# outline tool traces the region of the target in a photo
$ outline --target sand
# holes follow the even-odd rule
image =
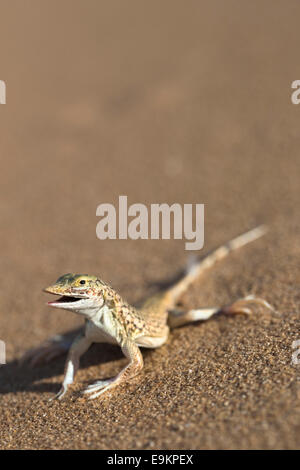
[[[1,254],[0,339],[6,342],[8,364],[0,366],[0,449],[283,449],[300,448],[300,365],[292,364],[293,342],[300,339],[299,322],[300,287],[299,152],[300,107],[291,103],[291,82],[300,78],[298,55],[300,6],[298,1],[189,1],[188,5],[176,0],[142,2],[46,1],[31,0],[30,4],[2,1],[0,21],[1,79],[7,83],[7,105],[0,105],[0,180]],[[89,382],[116,374],[126,362],[115,346],[95,345],[84,357],[74,387],[63,402],[47,401],[60,387],[65,359],[33,369],[17,366],[16,360],[26,351],[52,335],[79,327],[81,319],[67,312],[46,307],[48,296],[41,290],[65,272],[86,272],[98,274],[132,303],[149,296],[180,273],[188,257],[183,240],[98,240],[96,236],[96,207],[103,202],[117,204],[119,195],[127,195],[129,203],[205,203],[205,243],[200,255],[259,223],[267,223],[271,231],[262,239],[238,251],[206,273],[181,299],[186,308],[227,304],[251,292],[267,299],[277,311],[273,314],[259,307],[250,318],[218,316],[210,321],[177,329],[162,348],[144,352],[145,367],[141,375],[98,400],[89,401],[79,393]]]

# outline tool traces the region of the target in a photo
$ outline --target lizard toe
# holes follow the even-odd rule
[[[104,388],[111,384],[112,381],[110,380],[103,380],[105,381],[100,380],[88,386],[82,393],[85,394],[95,392]]]

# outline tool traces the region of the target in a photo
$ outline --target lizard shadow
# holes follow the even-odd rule
[[[0,395],[11,393],[30,391],[42,393],[47,392],[57,392],[61,382],[45,382],[45,380],[62,375],[64,371],[64,366],[67,354],[63,354],[51,362],[32,367],[26,361],[20,365],[19,360],[13,360],[3,365],[0,365]],[[92,345],[88,351],[82,357],[80,363],[80,369],[84,369],[116,360],[118,360],[124,357],[119,347],[108,344],[98,343]],[[154,293],[158,293],[170,287],[182,277],[183,272],[180,272],[171,279],[158,282],[151,282],[147,283],[148,289]],[[82,329],[81,327],[62,333],[62,335],[72,341]],[[151,355],[151,350],[143,349],[143,356]],[[135,303],[138,307],[145,299],[144,297]]]
[[[13,360],[4,365],[0,365],[0,395],[4,395],[9,393],[24,392],[29,391],[41,393],[50,392],[56,393],[61,386],[62,378],[57,382],[45,382],[45,380],[58,376],[62,376],[67,353],[65,353],[51,362],[33,367],[25,363],[20,365],[19,360]],[[82,357],[80,361],[80,369],[85,369],[96,365],[100,366],[106,363],[123,359],[125,358],[118,346],[101,343],[95,343],[90,348]],[[143,356],[149,354],[151,350],[143,350]],[[75,335],[81,330],[77,329],[70,332]],[[94,382],[90,380],[84,382],[89,383]]]
[[[53,392],[57,392],[61,383],[61,379],[57,382],[43,382],[46,380],[63,374],[66,355],[65,353],[51,362],[33,367],[26,363],[20,364],[18,360],[13,360],[4,365],[0,365],[0,395],[11,393],[20,392],[31,391],[43,393],[48,391]],[[99,343],[92,345],[90,349],[82,356],[80,363],[80,369],[85,369],[95,365],[99,365],[124,358],[119,347],[112,345]],[[81,330],[77,329],[67,333],[75,336]]]

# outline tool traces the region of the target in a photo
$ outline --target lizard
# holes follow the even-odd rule
[[[105,380],[99,380],[87,387],[82,393],[88,394],[90,399],[94,399],[116,386],[121,384],[137,375],[143,369],[143,357],[139,347],[150,348],[157,348],[163,345],[167,340],[171,329],[196,321],[207,320],[217,313],[232,314],[251,314],[251,304],[258,303],[272,310],[270,304],[263,299],[251,295],[238,300],[228,306],[220,307],[195,309],[184,311],[178,309],[178,300],[187,289],[205,270],[224,258],[231,252],[257,239],[266,233],[266,227],[261,225],[237,237],[213,251],[201,260],[191,264],[182,278],[169,288],[148,298],[140,308],[136,308],[127,303],[112,287],[96,276],[92,275],[68,273],[59,277],[55,283],[43,290],[48,293],[61,296],[58,299],[48,302],[48,306],[74,312],[84,317],[85,325],[70,346],[65,337],[55,338],[49,341],[40,348],[29,351],[22,359],[34,362],[36,358],[53,358],[68,350],[63,382],[60,390],[53,398],[62,399],[73,382],[79,366],[80,357],[96,342],[116,344],[120,346],[124,355],[128,358],[129,362],[116,376]]]

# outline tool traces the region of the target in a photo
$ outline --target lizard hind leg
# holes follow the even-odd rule
[[[214,315],[220,312],[220,308],[202,308],[200,309],[193,309],[188,311],[172,310],[169,311],[168,322],[170,328],[174,328],[182,326],[193,322],[206,320],[210,318]]]
[[[252,313],[252,308],[254,304],[260,305],[265,307],[274,312],[274,309],[268,302],[263,299],[250,295],[246,297],[238,300],[228,306],[211,308],[193,309],[185,312],[178,310],[173,310],[169,311],[168,322],[171,328],[175,328],[193,322],[206,320],[212,317],[213,315],[221,313],[228,314],[246,314],[248,315]]]

